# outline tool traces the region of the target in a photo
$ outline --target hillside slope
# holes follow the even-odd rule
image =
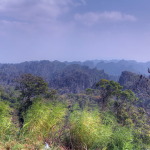
[[[142,75],[137,74],[126,71],[122,72],[122,73],[120,77],[119,82],[125,89],[129,89],[136,93],[137,96],[141,102],[141,105],[145,108],[150,109],[150,79]]]
[[[66,92],[77,93],[87,88],[89,88],[96,82],[103,78],[106,79],[110,79],[109,75],[106,74],[103,70],[91,69],[89,67],[76,64],[69,64],[57,61],[49,62],[51,61],[34,61],[32,62],[26,62],[18,64],[2,64],[0,67],[0,84],[5,85],[15,85],[15,79],[19,77],[18,76],[22,74],[29,73],[35,75],[40,76],[45,79],[48,83],[50,88],[59,89],[62,93]]]

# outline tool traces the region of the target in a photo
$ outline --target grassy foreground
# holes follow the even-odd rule
[[[97,105],[90,107],[89,108],[89,104],[83,107],[80,107],[79,103],[75,103],[68,107],[68,103],[67,102],[54,101],[50,101],[46,99],[40,98],[36,98],[30,108],[23,114],[24,120],[23,126],[21,127],[13,120],[14,118],[11,114],[14,110],[5,102],[0,101],[0,150],[40,150],[44,149],[44,143],[47,142],[52,150],[116,150],[145,150],[150,148],[150,134],[149,130],[144,129],[133,124],[123,124],[118,121],[115,112],[109,109],[105,110],[101,110]]]

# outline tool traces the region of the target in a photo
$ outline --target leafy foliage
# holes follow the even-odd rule
[[[19,86],[18,84],[18,89],[21,91],[22,97],[28,100],[30,100],[30,98],[35,96],[38,95],[45,93],[47,91],[48,87],[47,83],[40,77],[39,76],[35,76],[31,74],[23,74],[23,76],[22,74],[18,80]]]
[[[31,75],[24,75],[26,80],[20,80],[22,85],[22,95],[24,98],[19,101],[10,100],[14,98],[18,99],[19,97],[18,91],[10,90],[3,88],[0,89],[0,99],[1,97],[0,106],[0,149],[10,149],[14,150],[25,149],[43,149],[45,141],[50,145],[51,149],[86,150],[84,149],[93,150],[145,150],[150,148],[150,130],[149,117],[146,113],[145,109],[137,106],[137,98],[131,90],[125,90],[116,82],[104,79],[97,83],[98,89],[88,89],[84,92],[79,94],[67,94],[59,95],[56,90],[51,89],[47,90],[47,85],[42,78]],[[18,103],[19,102],[21,106],[18,110],[18,107],[12,107],[12,103]],[[17,125],[17,121],[20,122],[19,117],[23,118],[22,126]],[[19,109],[22,108],[22,111]],[[22,100],[24,100],[22,104]],[[8,101],[12,102],[8,103]]]
[[[133,144],[133,136],[131,130],[125,127],[117,127],[114,131],[112,137],[112,141],[109,143],[108,148],[110,150],[127,150],[125,149],[129,150],[133,150],[134,149]]]
[[[72,147],[72,149],[82,150],[87,149],[92,149],[101,148],[99,149],[105,148],[110,140],[110,139],[112,132],[110,127],[108,126],[104,126],[101,122],[100,116],[97,110],[93,111],[89,111],[85,109],[86,110],[80,111],[75,111],[71,114],[70,119],[70,144]]]
[[[63,127],[64,117],[66,113],[66,110],[65,105],[64,105],[60,103],[49,102],[45,102],[45,103],[39,99],[36,99],[30,109],[28,109],[26,113],[24,115],[24,123],[23,127],[21,131],[21,135],[30,138],[32,138],[32,140],[44,140],[48,139],[53,141],[55,139],[59,138],[59,137],[61,133],[60,133]]]
[[[7,103],[5,102],[0,101],[0,138],[3,142],[3,140],[9,141],[12,137],[15,131],[16,133],[17,129],[16,131],[15,128],[11,120],[11,117],[10,112],[11,114],[11,109]]]

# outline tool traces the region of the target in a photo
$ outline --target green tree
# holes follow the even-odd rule
[[[48,85],[41,77],[30,74],[25,74],[21,75],[19,79],[17,80],[18,82],[18,86],[16,87],[20,90],[21,94],[21,98],[19,99],[23,100],[19,109],[19,114],[18,112],[20,123],[21,123],[20,125],[22,126],[24,122],[23,116],[23,112],[24,114],[32,104],[33,102],[32,103],[32,98],[34,98],[34,97],[39,95],[44,94],[46,93],[48,89]]]
[[[134,93],[130,90],[123,90],[125,91],[121,91],[117,96],[117,100],[114,103],[113,108],[114,106],[114,111],[116,115],[117,118],[121,121],[121,120],[124,121],[121,123],[125,122],[126,119],[130,118],[131,115],[133,111],[137,109],[134,105],[135,103],[138,99]],[[133,122],[131,120],[127,120],[131,123]]]
[[[107,106],[109,100],[112,96],[116,96],[119,95],[123,87],[118,83],[114,81],[110,81],[105,79],[101,79],[96,85],[96,87],[100,87],[102,90],[102,106],[104,110]]]
[[[17,80],[19,84],[18,85],[18,89],[20,90],[22,98],[28,100],[32,99],[31,98],[41,94],[44,94],[48,89],[48,85],[41,77],[30,74],[23,74],[23,76],[22,74],[18,80]]]

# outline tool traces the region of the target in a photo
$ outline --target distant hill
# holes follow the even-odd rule
[[[95,69],[96,68],[90,69],[89,67],[78,64],[64,62],[54,61],[52,62],[44,60],[45,61],[37,61],[25,62],[17,64],[1,64],[0,67],[0,84],[5,85],[15,85],[15,80],[18,76],[22,74],[29,73],[43,77],[48,83],[51,88],[57,89],[62,92],[66,92],[77,93],[88,88],[92,87],[93,84],[103,78],[108,79],[112,79],[113,77],[106,74],[103,70],[99,70]]]
[[[142,75],[136,74],[131,72],[125,71],[123,72],[122,73],[120,77],[119,82],[124,88],[125,89],[129,89],[133,91],[137,96],[139,98],[140,104],[141,105],[143,105],[141,106],[150,110],[150,79]]]
[[[125,60],[109,60],[111,61],[103,60],[88,60],[90,61],[80,62],[70,62],[72,63],[79,64],[84,66],[84,65],[89,67],[92,68],[97,68],[98,70],[102,70],[102,69],[108,74],[116,76],[120,76],[123,71],[129,71],[140,74],[148,75],[147,69],[150,67],[150,62],[142,63],[143,62],[138,62],[130,60],[131,61]]]
[[[150,68],[150,62],[144,63],[140,63],[135,61],[119,60],[113,60],[109,61],[103,60],[95,60],[80,62],[81,61],[67,62],[52,61],[44,60],[42,61],[34,61],[26,62],[15,64],[0,64],[0,84],[5,85],[15,85],[15,79],[20,75],[25,73],[29,73],[43,77],[48,83],[50,88],[59,89],[62,93],[67,92],[77,93],[87,88],[89,88],[93,86],[93,84],[103,78],[111,80],[118,81],[120,76],[122,72],[126,71],[135,73],[141,75],[148,76],[148,72],[147,70],[149,66]],[[137,78],[133,79],[134,80]]]

